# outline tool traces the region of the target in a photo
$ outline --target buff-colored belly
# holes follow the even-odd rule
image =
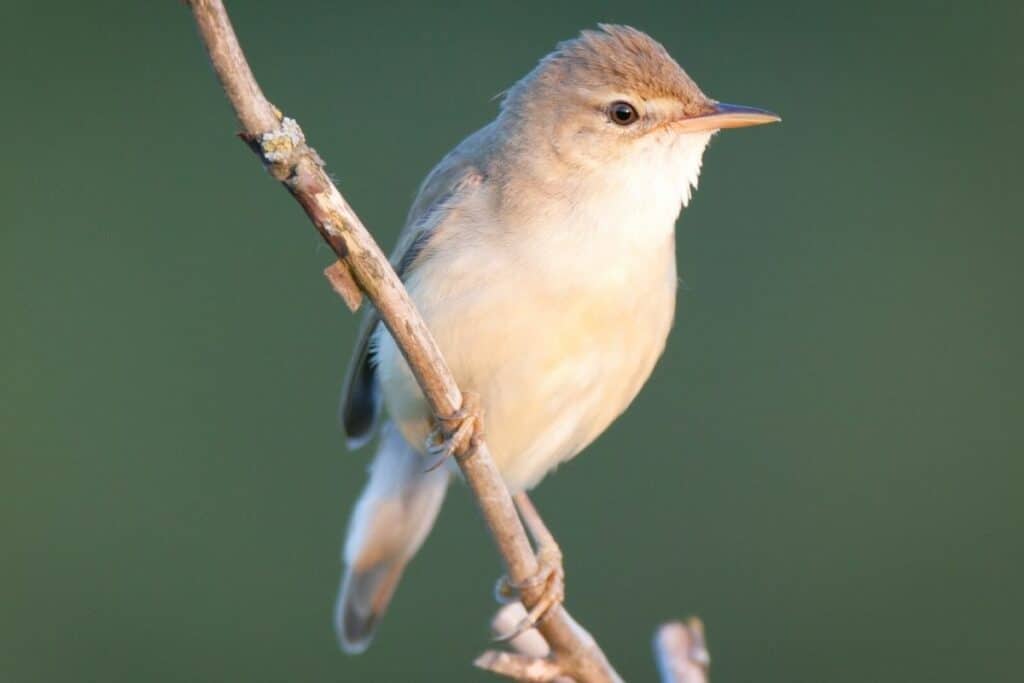
[[[645,262],[625,288],[618,277],[607,283],[591,277],[585,288],[562,282],[555,288],[523,277],[521,270],[513,279],[490,270],[487,276],[453,289],[450,269],[429,267],[408,285],[461,389],[479,394],[484,414],[486,439],[498,467],[511,490],[531,489],[552,468],[577,454],[592,441],[628,406],[648,377],[664,346],[674,312],[675,284],[674,254],[668,249],[655,263]],[[379,374],[387,410],[409,443],[421,449],[430,430],[429,412],[420,391],[389,335],[383,332],[378,345]],[[444,284],[430,280],[447,276]]]

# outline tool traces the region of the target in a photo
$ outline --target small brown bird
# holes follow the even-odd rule
[[[627,408],[649,376],[664,348],[674,313],[677,282],[673,225],[697,184],[704,149],[719,129],[770,123],[780,119],[764,110],[722,104],[705,96],[659,43],[630,26],[602,25],[560,45],[505,94],[498,118],[457,145],[428,175],[413,205],[392,260],[462,389],[476,395],[487,420],[487,442],[500,471],[513,494],[532,488],[554,467],[578,454]],[[350,653],[365,650],[405,568],[428,534],[444,497],[453,466],[428,471],[428,437],[435,425],[420,389],[388,332],[371,311],[364,322],[343,393],[343,423],[352,449],[374,437],[383,403],[388,415],[366,487],[352,515],[344,551],[345,571],[335,613],[341,646]],[[560,580],[560,566],[548,570]]]

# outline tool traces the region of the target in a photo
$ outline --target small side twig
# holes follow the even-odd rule
[[[335,292],[344,300],[350,311],[355,312],[360,308],[363,297],[362,292],[354,279],[349,267],[341,261],[336,261],[324,270],[324,274]]]
[[[511,679],[528,683],[559,683],[567,681],[571,683],[571,679],[566,679],[562,674],[562,669],[555,662],[548,658],[541,658],[510,652],[488,650],[479,656],[473,663],[477,667]]]
[[[654,636],[654,651],[660,674],[663,683],[707,683],[710,658],[706,645],[702,621],[692,617],[686,624],[676,621],[661,625]]]

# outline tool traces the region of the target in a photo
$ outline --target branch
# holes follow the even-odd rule
[[[463,398],[432,336],[383,252],[324,171],[324,163],[306,142],[300,126],[285,116],[265,98],[249,67],[221,0],[191,0],[190,7],[215,71],[241,125],[241,136],[262,160],[270,173],[288,189],[340,260],[333,268],[329,278],[351,307],[359,305],[353,282],[371,301],[402,352],[434,413],[440,416],[457,415]],[[475,447],[458,457],[458,463],[503,558],[510,581],[524,585],[538,570],[538,563],[506,487],[482,438],[477,438]],[[552,648],[551,660],[579,683],[607,683],[621,680],[591,636],[572,621],[564,607],[555,607],[537,628]],[[524,591],[523,601],[531,607],[539,599],[543,586]]]
[[[543,681],[547,683],[574,683],[556,663],[551,661],[551,650],[545,639],[534,627],[520,634],[507,643],[516,653],[503,652],[492,650],[486,651],[473,662],[479,668],[522,681]],[[493,636],[497,637],[514,631],[526,615],[528,610],[519,602],[513,602],[500,608],[491,622],[491,631]]]
[[[695,617],[684,623],[677,621],[665,623],[658,628],[653,641],[654,652],[662,683],[708,683],[709,655],[706,647],[702,622]],[[508,642],[514,653],[489,650],[477,658],[474,663],[477,667],[521,681],[532,683],[573,683],[566,671],[559,666],[557,660],[552,661],[551,650],[544,638],[536,629],[530,629]],[[501,608],[491,622],[492,633],[496,635],[510,632],[526,614],[526,610],[521,603],[515,602]]]

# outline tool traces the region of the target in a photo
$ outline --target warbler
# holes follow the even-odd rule
[[[673,321],[677,283],[674,226],[697,185],[704,151],[717,130],[776,122],[780,117],[764,110],[720,103],[706,96],[658,41],[631,27],[603,24],[561,44],[504,94],[496,119],[462,141],[428,174],[413,203],[392,260],[462,390],[475,398],[486,424],[486,440],[499,471],[513,494],[530,490],[552,469],[581,452],[628,407],[651,373],[664,348]],[[372,311],[365,317],[343,390],[342,422],[352,449],[381,434],[368,481],[351,517],[344,552],[345,567],[336,610],[336,626],[342,648],[353,653],[366,649],[406,566],[426,538],[441,505],[455,464],[430,469],[436,420],[392,337]]]

